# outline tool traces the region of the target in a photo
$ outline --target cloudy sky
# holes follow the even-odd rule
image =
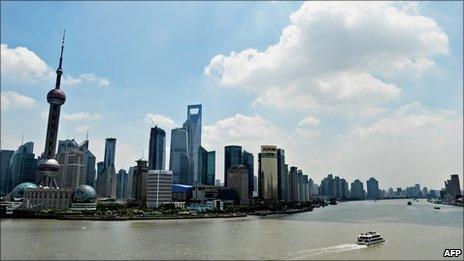
[[[53,87],[54,71],[57,67],[62,30],[67,29],[64,59],[64,76],[62,87],[68,98],[62,109],[59,139],[74,138],[80,143],[89,132],[91,149],[99,160],[103,159],[105,137],[117,137],[116,168],[127,168],[148,151],[149,129],[153,121],[170,133],[171,129],[182,124],[186,117],[186,104],[203,103],[203,123],[202,144],[207,150],[217,150],[217,177],[223,178],[223,145],[238,144],[256,154],[261,144],[273,144],[285,149],[287,163],[301,168],[318,183],[329,173],[344,177],[350,182],[357,178],[364,181],[373,176],[379,179],[382,188],[411,185],[417,183],[434,188],[442,188],[443,180],[453,173],[463,174],[463,81],[462,2],[337,3],[333,2],[237,2],[209,3],[191,2],[179,3],[157,2],[54,2],[42,3],[1,2],[1,149],[17,149],[23,134],[25,141],[35,141],[35,154],[40,154],[44,148],[48,105],[45,101],[46,93]]]

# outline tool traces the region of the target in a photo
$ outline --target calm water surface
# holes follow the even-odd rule
[[[445,248],[463,248],[463,208],[451,206],[441,206],[440,210],[433,209],[434,205],[423,200],[407,207],[406,200],[385,200],[381,201],[369,201],[349,202],[317,209],[311,212],[283,216],[238,218],[230,219],[123,221],[78,221],[1,219],[1,259],[203,259],[394,259],[441,259]],[[381,245],[372,247],[359,246],[354,243],[358,233],[367,231],[371,229],[379,232],[387,241]]]

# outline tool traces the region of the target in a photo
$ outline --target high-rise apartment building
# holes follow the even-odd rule
[[[460,183],[459,179],[459,175],[457,174],[452,174],[451,177],[450,182],[451,180],[451,188],[454,201],[455,200],[462,197]]]
[[[164,130],[156,126],[152,127],[150,132],[149,147],[148,164],[150,170],[165,170],[165,148],[166,144],[165,140],[166,134]]]
[[[364,199],[365,197],[365,192],[363,186],[363,184],[358,178],[351,183],[351,198],[354,199]]]
[[[379,199],[380,197],[380,192],[378,182],[375,178],[371,177],[368,181],[367,179],[367,198],[372,199]],[[419,193],[420,191],[420,186],[416,186],[416,187],[418,190]],[[418,183],[417,185],[419,185]]]
[[[187,129],[183,128],[176,128],[171,130],[170,161],[169,168],[173,173],[173,180],[174,184],[188,184],[189,180],[189,172],[188,166],[189,162],[188,153],[188,134]]]
[[[259,195],[260,199],[269,202],[273,202],[278,201],[278,187],[277,164],[277,147],[272,145],[262,145],[258,160],[259,162]]]
[[[241,146],[233,145],[229,145],[224,147],[224,186],[228,186],[227,173],[229,169],[233,166],[242,164],[243,163],[242,152],[242,148]]]

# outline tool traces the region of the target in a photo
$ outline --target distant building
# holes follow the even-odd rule
[[[171,130],[170,162],[169,166],[169,170],[173,172],[173,183],[187,184],[189,183],[188,170],[189,159],[188,158],[188,136],[187,129],[183,128],[176,128]]]
[[[277,164],[277,147],[272,145],[261,145],[261,151],[258,156],[259,168],[259,195],[260,199],[266,201],[271,202],[278,201],[278,187]]]
[[[115,138],[106,138],[105,151],[103,166],[103,169],[99,169],[100,172],[97,178],[96,186],[96,190],[97,196],[102,197],[111,198],[116,199],[117,176],[116,178],[115,162],[116,140]],[[98,168],[102,166],[97,165]]]
[[[134,168],[136,167],[130,167],[127,173],[127,177],[126,188],[124,196],[124,198],[131,199],[133,198],[133,186]]]
[[[215,185],[215,180],[216,174],[215,176],[216,164],[216,152],[214,151],[208,151],[207,158],[207,175],[206,184],[209,185]]]
[[[96,158],[94,154],[89,150],[89,140],[87,139],[83,142],[79,145],[79,146],[81,150],[84,154],[84,170],[86,178],[85,180],[85,184],[95,188],[96,174],[96,168],[95,170],[96,164]]]
[[[349,192],[348,183],[345,179],[341,179],[340,181],[341,185],[341,199],[348,199],[349,197]]]
[[[132,197],[135,203],[141,207],[145,207],[146,205],[147,193],[146,188],[148,168],[148,163],[146,160],[140,159],[136,161],[137,163],[133,170]]]
[[[243,205],[243,204],[247,204],[249,203],[248,170],[244,165],[236,165],[231,167],[230,167],[227,173],[228,185],[227,187],[234,188],[236,192],[238,199],[239,203]]]
[[[221,182],[220,179],[215,179],[215,184],[213,185],[217,186],[221,186]]]
[[[60,175],[56,179],[58,186],[64,188],[68,188],[72,190],[80,185],[85,184],[86,180],[86,175],[84,161],[85,160],[84,153],[81,149],[77,142],[73,139],[67,139],[58,141],[58,147],[56,157],[56,159],[60,165]]]
[[[33,152],[34,142],[27,142],[19,147],[13,154],[10,159],[9,169],[10,173],[10,187],[11,189],[22,183],[28,182],[35,183],[37,182],[37,178],[36,174],[37,170],[37,159],[35,159],[35,155]]]
[[[10,191],[9,185],[10,181],[10,169],[9,167],[11,158],[14,153],[14,150],[1,150],[0,153],[0,195],[5,195],[9,193]]]
[[[367,198],[370,199],[379,199],[380,197],[380,192],[378,182],[375,178],[371,177],[368,181],[367,179]],[[419,190],[420,192],[420,189]]]
[[[148,162],[149,170],[165,170],[165,144],[166,134],[164,130],[156,126],[152,127],[150,131],[149,148]]]
[[[459,175],[455,174],[452,174],[450,179],[451,183],[450,185],[451,187],[453,199],[455,200],[462,197],[460,183],[459,179]]]
[[[151,208],[156,208],[163,204],[172,202],[172,189],[173,185],[172,180],[173,174],[172,176],[172,171],[166,170],[148,170],[147,174],[146,189],[146,207]]]
[[[254,167],[254,158],[253,154],[243,150],[242,157],[242,161],[243,165],[247,168],[248,172],[248,188],[249,198],[252,198],[253,196],[253,192],[255,188],[255,184]]]
[[[214,185],[215,171],[215,151],[208,151],[201,146],[200,145],[198,155],[199,157],[198,162],[198,166],[199,184],[208,185]]]
[[[365,197],[365,192],[363,187],[363,183],[358,179],[357,179],[351,183],[351,198],[354,199],[364,199]]]
[[[127,183],[127,174],[126,170],[122,169],[121,168],[118,172],[117,177],[116,196],[116,198],[125,198],[125,194]]]
[[[98,178],[102,173],[104,169],[104,162],[102,161],[100,162],[98,162],[97,165],[97,175],[96,180],[98,180]]]
[[[68,188],[32,188],[24,190],[23,206],[24,208],[33,209],[68,209],[70,205],[71,195],[71,190]]]
[[[224,186],[228,187],[227,173],[229,169],[233,166],[243,164],[242,152],[242,148],[241,146],[233,145],[229,145],[224,147]]]
[[[183,128],[187,130],[187,138],[188,146],[187,144],[188,162],[188,182],[183,184],[195,185],[200,179],[198,172],[198,159],[199,149],[201,145],[202,118],[202,104],[198,104],[194,105],[187,105],[187,120],[183,123]]]
[[[289,183],[288,189],[289,191],[290,201],[296,202],[300,201],[299,194],[300,196],[299,190],[299,186],[298,181],[299,183],[298,176],[298,172],[297,167],[293,166],[291,167],[290,167],[288,183]]]
[[[277,163],[278,183],[278,197],[280,201],[284,201],[288,198],[286,197],[287,193],[286,189],[287,187],[287,179],[285,165],[285,152],[284,150],[279,148],[278,150],[277,148]]]

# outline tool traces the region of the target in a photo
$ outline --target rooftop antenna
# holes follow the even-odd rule
[[[141,159],[143,159],[144,155],[144,150],[142,148],[142,152]]]
[[[21,145],[23,145],[24,139],[24,134],[22,134],[21,143]]]
[[[89,131],[87,129],[86,138],[87,142],[89,138]]]

